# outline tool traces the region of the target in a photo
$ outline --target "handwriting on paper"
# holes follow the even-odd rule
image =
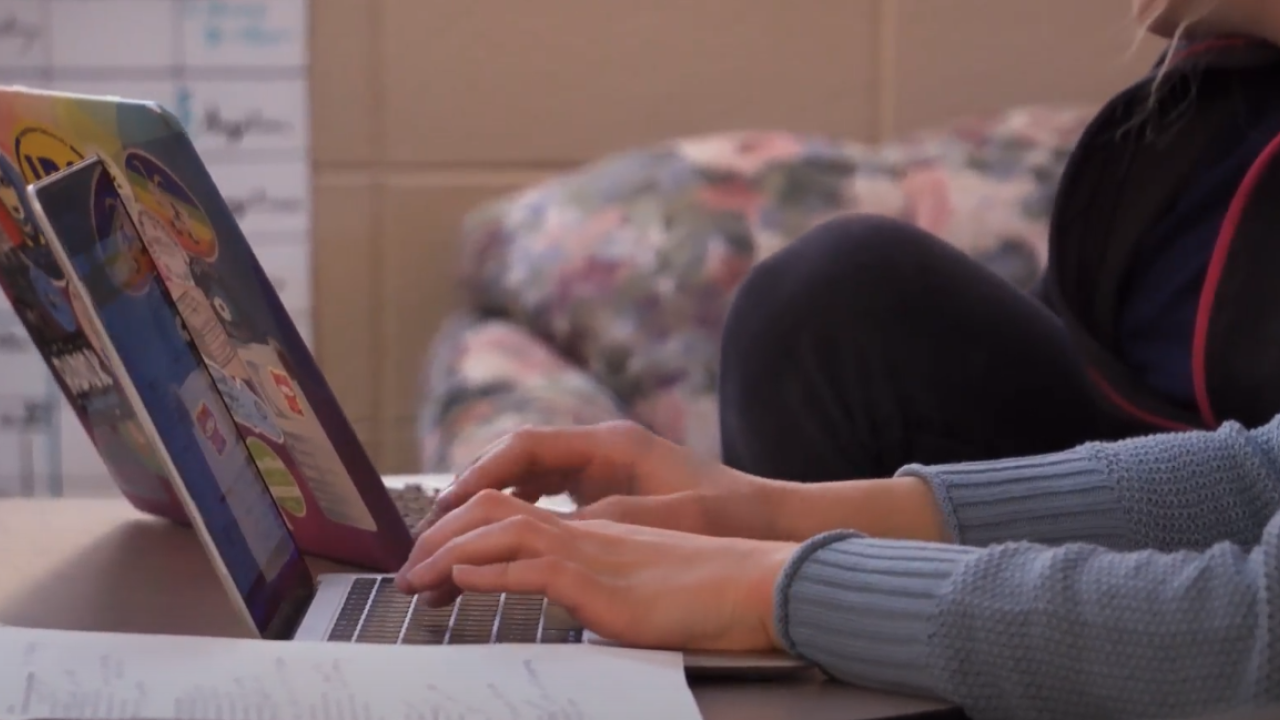
[[[601,717],[619,720],[658,717],[680,720],[699,717],[677,655],[585,646],[502,645],[459,647],[394,647],[331,643],[304,643],[65,632],[0,627],[0,663],[7,671],[0,679],[0,720],[26,720],[55,717],[67,720],[115,720],[158,718],[185,720],[579,720]]]
[[[21,432],[44,431],[51,427],[54,415],[52,402],[44,397],[1,397],[0,402],[0,432]]]
[[[271,24],[269,2],[231,2],[223,0],[207,0],[203,3],[187,3],[187,15],[194,15],[203,23],[201,35],[207,48],[217,49],[227,45],[239,45],[253,47],[269,47],[281,45],[295,40],[296,36],[290,29]]]
[[[24,56],[33,52],[36,48],[39,41],[44,35],[44,28],[17,15],[14,11],[10,10],[8,13],[0,15],[0,43],[8,44],[12,43],[17,46],[19,56]]]
[[[250,215],[259,213],[292,215],[299,214],[305,211],[305,204],[303,200],[296,198],[285,198],[273,197],[266,188],[255,188],[242,195],[235,196],[229,195],[225,196],[226,201],[233,215],[238,221],[242,221]]]
[[[269,117],[258,109],[249,110],[239,117],[227,117],[218,106],[210,106],[205,108],[198,130],[224,138],[229,145],[237,145],[243,142],[247,137],[257,135],[283,135],[293,131],[293,123]]]

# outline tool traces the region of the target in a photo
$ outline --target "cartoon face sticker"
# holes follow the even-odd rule
[[[117,287],[128,293],[139,294],[147,291],[154,273],[154,265],[121,197],[107,172],[99,172],[94,182],[92,197],[92,216],[98,251],[108,275]]]
[[[193,414],[197,431],[209,444],[219,456],[225,454],[229,444],[228,438],[223,432],[213,411],[206,403],[201,402]]]
[[[104,154],[99,154],[98,158],[111,181],[117,194],[122,198],[130,214],[136,216],[137,210],[137,201],[132,188],[126,180],[126,176],[124,172],[111,158]]]
[[[209,261],[216,258],[218,251],[217,239],[210,220],[197,200],[177,178],[174,174],[153,158],[139,151],[131,150],[125,153],[125,174],[140,207],[148,209],[169,226],[172,236],[185,251],[194,257]]]
[[[242,343],[257,343],[256,326],[251,320],[247,313],[241,312],[240,307],[235,298],[224,286],[215,264],[192,258],[189,265],[193,282],[207,299],[219,322],[229,336]]]
[[[192,277],[189,258],[186,252],[180,247],[171,234],[168,225],[149,210],[142,208],[137,213],[138,228],[144,244],[149,252],[162,279],[168,284],[178,283],[186,285],[193,285],[194,281]]]

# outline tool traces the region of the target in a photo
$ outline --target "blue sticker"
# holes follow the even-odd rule
[[[284,441],[283,432],[271,417],[267,406],[242,380],[229,376],[213,364],[208,364],[209,370],[221,395],[224,399],[232,416],[236,421],[253,429],[279,443]]]
[[[74,332],[78,326],[77,320],[69,299],[62,288],[42,271],[39,266],[32,264],[29,268],[29,275],[37,296],[41,305],[64,332]]]

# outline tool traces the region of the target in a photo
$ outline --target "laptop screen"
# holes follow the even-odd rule
[[[34,197],[54,242],[60,245],[88,297],[91,310],[73,302],[80,323],[136,391],[137,412],[149,419],[193,507],[187,511],[203,529],[211,549],[262,636],[277,637],[298,603],[311,597],[314,582],[264,479],[275,456],[269,436],[246,438],[231,416],[233,411],[218,391],[218,381],[194,342],[174,303],[182,300],[180,284],[171,291],[159,277],[155,261],[145,245],[111,173],[99,159],[92,158],[36,186]]]

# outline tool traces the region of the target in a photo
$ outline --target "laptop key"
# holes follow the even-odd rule
[[[496,643],[536,643],[544,605],[543,598],[536,596],[507,594],[504,599],[494,639]]]
[[[569,644],[581,642],[582,636],[581,630],[571,629],[546,629],[544,628],[538,641],[542,644]]]
[[[414,598],[398,591],[390,579],[382,579],[378,584],[356,637],[356,642],[391,644],[399,642],[406,620],[414,603]]]
[[[544,631],[549,630],[565,631],[581,629],[581,626],[563,606],[548,602],[545,609],[543,625]]]
[[[582,626],[569,612],[565,607],[547,601],[543,616],[543,620],[538,642],[545,644],[563,644],[581,642]]]
[[[370,578],[358,578],[353,583],[345,599],[327,639],[333,642],[349,642],[353,641],[376,585],[375,581]]]
[[[458,600],[459,608],[455,615],[452,627],[447,640],[448,644],[486,644],[492,641],[494,624],[502,597],[495,594],[465,594]]]
[[[452,605],[440,608],[430,608],[424,604],[416,603],[407,623],[400,644],[415,645],[437,645],[444,644],[454,609]]]

